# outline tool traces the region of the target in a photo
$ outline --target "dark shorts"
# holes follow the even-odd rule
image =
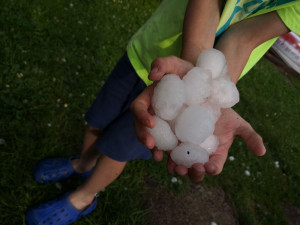
[[[129,108],[133,100],[144,90],[146,86],[136,73],[129,60],[127,54],[124,54],[112,72],[104,85],[101,89],[96,98],[96,99],[86,114],[85,118],[88,124],[93,127],[104,131],[104,135],[99,140],[96,145],[99,152],[117,161],[127,161],[139,158],[140,159],[148,159],[152,156],[151,151],[139,142],[136,136],[133,123],[135,119]]]

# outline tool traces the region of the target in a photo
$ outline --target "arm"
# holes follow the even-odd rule
[[[231,27],[218,42],[217,47],[225,54],[229,68],[229,73],[236,84],[238,78],[246,63],[252,50],[261,43],[272,38],[288,32],[288,30],[282,22],[276,12],[275,12],[242,21]],[[169,157],[168,168],[169,172],[176,172],[180,175],[184,175],[188,173],[192,180],[199,181],[203,179],[205,173],[215,175],[221,172],[227,157],[229,149],[235,136],[239,136],[243,138],[250,150],[257,155],[264,155],[265,149],[261,137],[255,132],[249,123],[248,123],[235,112],[231,109],[225,109],[217,123],[215,129],[215,134],[220,138],[220,144],[218,149],[210,158],[209,162],[204,165],[195,164],[192,168],[188,170],[181,166],[177,166]],[[135,128],[138,137],[140,141],[150,148],[154,146],[154,140],[146,131],[146,127],[154,127],[154,122],[153,117],[149,114],[148,110],[151,104],[151,99],[153,86],[149,86],[133,103],[131,108],[137,119]],[[157,58],[152,64],[152,68],[160,68],[157,70],[153,70],[150,74],[149,78],[153,80],[158,80],[166,73],[177,73],[182,76],[193,66],[191,63],[175,57]],[[153,157],[158,161],[163,157],[161,151],[154,151]]]
[[[183,27],[183,42],[182,49],[181,58],[191,62],[191,63],[195,64],[198,57],[201,52],[206,49],[212,48],[214,44],[215,40],[215,36],[220,17],[221,5],[224,2],[220,0],[190,0],[187,6]]]
[[[276,12],[271,12],[269,13],[247,19],[235,24],[224,33],[221,37],[216,45],[216,48],[223,52],[226,58],[229,70],[228,69],[228,73],[236,84],[247,62],[252,51],[258,46],[266,41],[278,36],[281,36],[289,31]]]

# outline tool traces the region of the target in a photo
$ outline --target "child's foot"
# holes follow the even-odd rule
[[[62,224],[66,225],[70,224],[92,212],[95,208],[97,204],[97,198],[95,197],[91,204],[83,210],[79,210],[74,207],[70,202],[68,198],[69,193],[66,194],[48,202],[39,205],[28,210],[26,214],[26,219],[29,225],[36,225],[40,224],[47,225],[62,225]]]
[[[78,175],[82,178],[87,178],[90,174],[92,171],[92,169],[88,171],[83,173],[79,173],[73,168],[72,164],[72,160],[79,159],[79,158],[80,157],[76,156],[75,157],[67,158],[51,158],[45,159],[39,162],[35,168],[34,173],[34,177],[37,182],[44,184],[49,182],[60,181],[68,178],[74,175]]]

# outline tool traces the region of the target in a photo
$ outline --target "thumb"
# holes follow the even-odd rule
[[[161,57],[154,60],[151,65],[151,70],[149,75],[149,79],[153,81],[156,81],[161,79],[163,75],[168,74],[176,74],[180,76],[182,78],[192,67],[193,69],[193,64],[189,62],[179,58],[175,56],[168,56],[166,57]]]
[[[263,143],[262,137],[257,133],[256,132],[249,123],[244,120],[243,120],[239,128],[237,129],[236,134],[237,135],[241,137],[245,142],[248,147],[254,154],[258,156],[262,156],[266,153],[266,149]]]

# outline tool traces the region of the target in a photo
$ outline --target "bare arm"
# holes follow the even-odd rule
[[[228,73],[236,84],[247,62],[252,51],[258,46],[266,41],[278,36],[285,34],[289,31],[276,12],[272,12],[265,14],[261,15],[241,21],[230,28],[222,35],[217,44],[216,48],[223,52],[226,58],[229,69]]]
[[[220,13],[221,5],[223,1],[219,0],[190,0],[187,6],[186,12],[184,20],[183,31],[183,44],[182,49],[181,58],[195,64],[198,56],[204,50],[213,47],[215,40],[215,36],[220,17]]]

